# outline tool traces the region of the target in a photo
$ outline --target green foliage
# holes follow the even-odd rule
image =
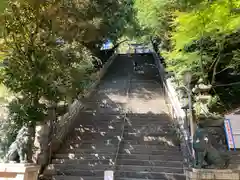
[[[226,84],[233,82],[240,81],[236,74],[240,72],[239,64],[240,56],[239,47],[240,43],[239,39],[240,35],[239,29],[240,15],[239,17],[240,2],[237,0],[216,0],[212,1],[204,0],[169,0],[165,1],[159,0],[135,0],[135,8],[137,12],[137,16],[139,23],[143,29],[148,29],[148,36],[156,35],[161,37],[163,41],[162,47],[169,47],[167,48],[162,48],[161,54],[165,59],[167,65],[167,69],[175,72],[179,81],[183,80],[181,74],[186,70],[192,70],[194,83],[201,77],[205,83],[211,83],[214,88],[209,92],[214,98],[208,107],[213,111],[221,113],[233,108],[239,104],[234,101],[239,94],[237,85],[225,87],[214,87],[217,83]],[[232,69],[234,76],[227,73],[228,69]]]
[[[54,1],[50,2],[33,0],[25,1],[10,0],[8,8],[4,14],[5,31],[4,32],[6,45],[13,51],[7,57],[8,65],[2,75],[4,78],[3,83],[12,91],[30,99],[29,102],[32,106],[38,106],[40,98],[48,101],[57,103],[61,101],[65,98],[69,99],[74,98],[84,89],[83,84],[85,84],[89,70],[93,68],[92,63],[94,59],[92,52],[96,53],[96,45],[101,42],[106,38],[116,39],[121,35],[124,30],[124,24],[130,20],[128,16],[132,11],[131,5],[131,1],[122,0],[121,2],[117,1],[113,3],[112,1],[97,2],[86,1],[82,2],[70,0],[66,1]]]
[[[148,37],[148,39],[152,36],[159,36],[162,40],[165,47],[168,48],[169,44],[170,35],[169,33],[171,29],[171,24],[173,13],[172,15],[172,11],[174,8],[173,4],[174,5],[171,1],[161,0],[135,0],[135,4],[136,16],[137,19],[139,24],[144,31],[149,33],[144,35]]]
[[[25,98],[16,98],[18,99],[14,99],[8,106],[9,106],[9,118],[10,122],[14,122],[16,126],[19,126],[30,122],[28,121],[31,120],[37,122],[35,121],[40,121],[44,118],[47,111],[48,110],[44,107],[45,106],[40,104],[37,106],[32,106],[31,102],[31,99]],[[16,129],[18,129],[17,127]]]
[[[1,0],[0,3],[0,16],[4,11],[4,10],[7,6],[7,0]],[[0,22],[0,37],[2,36],[1,33],[3,29],[3,27],[1,23],[1,20]],[[1,51],[1,38],[0,39],[0,53]]]
[[[7,0],[2,0],[0,3],[0,13],[2,13],[3,12],[7,5]]]
[[[64,101],[69,103],[80,94],[88,87],[90,82],[94,80],[93,72],[95,72],[93,65],[93,61],[99,60],[100,49],[102,44],[106,39],[110,39],[115,43],[124,32],[131,19],[131,13],[133,13],[133,0],[122,0],[116,1],[108,0],[102,1],[94,0],[84,1],[66,0],[62,1],[54,0],[50,1],[28,0],[8,0],[7,7],[4,12],[0,17],[0,21],[3,26],[3,30],[1,36],[4,40],[0,39],[0,51],[6,51],[0,54],[1,61],[5,60],[4,66],[1,67],[1,82],[12,92],[18,97],[9,104],[9,114],[8,121],[4,123],[0,129],[0,135],[7,140],[2,140],[0,144],[5,147],[11,143],[20,127],[24,124],[30,124],[34,125],[37,121],[43,121],[47,115],[49,105],[53,104],[57,104]],[[1,3],[0,8],[3,7]]]

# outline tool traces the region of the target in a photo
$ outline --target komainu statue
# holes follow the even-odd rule
[[[29,147],[30,147],[31,139],[31,132],[32,128],[24,126],[19,130],[19,131],[15,140],[10,146],[5,158],[5,162],[25,163],[29,162],[28,161]]]
[[[226,153],[228,152],[224,152],[217,149],[213,146],[212,141],[214,137],[209,134],[204,128],[197,128],[193,138],[193,146],[195,153],[195,162],[194,164],[195,168],[206,168],[219,169],[223,169],[228,167],[230,162],[230,156]]]

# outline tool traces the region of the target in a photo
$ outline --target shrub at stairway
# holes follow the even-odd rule
[[[92,74],[93,70],[93,63],[98,57],[94,56],[100,51],[99,45],[104,41],[105,37],[110,36],[115,42],[121,34],[124,27],[124,23],[129,19],[126,13],[131,13],[131,6],[129,6],[129,1],[122,0],[122,2],[108,0],[100,3],[91,4],[85,1],[81,2],[69,0],[63,1],[47,1],[29,0],[23,1],[13,0],[9,0],[8,7],[1,19],[2,24],[4,24],[4,35],[5,43],[9,51],[5,64],[1,73],[2,82],[16,95],[15,100],[11,103],[10,108],[9,121],[13,122],[16,129],[12,139],[16,136],[16,132],[24,125],[28,127],[35,127],[37,122],[42,122],[46,119],[55,118],[48,113],[54,108],[55,117],[60,116],[65,113],[67,109],[65,105],[61,105],[61,101],[70,105],[74,99],[79,97],[79,94],[83,93],[85,89],[96,77]],[[31,137],[35,136],[33,131]],[[118,12],[118,16],[114,15]]]

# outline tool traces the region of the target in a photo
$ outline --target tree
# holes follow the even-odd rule
[[[157,0],[135,0],[135,4],[134,6],[137,13],[136,14],[139,24],[142,28],[144,30],[149,33],[147,35],[149,40],[150,36],[157,36],[161,38],[164,46],[167,49],[171,48],[170,47],[169,41],[171,34],[170,36],[171,28],[172,30],[171,24],[173,17],[172,11],[173,12],[175,8],[175,4],[171,1]]]
[[[48,109],[50,105],[58,106],[59,102],[66,101],[70,104],[74,98],[78,98],[81,93],[85,90],[86,86],[91,80],[93,69],[93,63],[100,51],[100,45],[105,39],[110,38],[115,42],[124,31],[125,25],[129,20],[128,15],[132,12],[131,1],[124,0],[116,1],[107,0],[105,1],[94,0],[86,1],[65,0],[65,1],[56,0],[50,1],[28,0],[9,0],[7,8],[1,17],[1,21],[4,26],[3,36],[4,38],[4,45],[9,50],[4,68],[1,69],[1,80],[7,88],[18,96],[10,105],[10,121],[17,125],[16,129],[20,127],[24,124],[29,124],[33,127],[36,122],[44,120],[48,113]]]
[[[182,79],[182,73],[186,70],[190,70],[195,73],[193,75],[194,84],[200,78],[204,79],[205,83],[210,83],[215,86],[220,83],[228,84],[237,81],[237,76],[231,77],[227,74],[230,70],[236,74],[240,71],[239,66],[239,43],[238,39],[239,35],[239,13],[237,10],[240,6],[239,0],[216,0],[212,1],[204,0],[170,0],[166,1],[156,0],[147,1],[143,0],[136,0],[136,7],[140,24],[144,27],[149,28],[149,35],[157,35],[164,39],[168,39],[168,48],[162,49],[161,54],[165,57],[168,70],[175,71],[180,82]],[[232,107],[234,98],[227,95],[231,91],[233,95],[240,92],[236,90],[240,88],[236,85],[229,87],[225,94],[224,88],[214,87],[210,92],[213,96],[217,96],[214,107],[217,103],[218,108],[213,110],[221,113]],[[231,107],[227,104],[232,104]]]

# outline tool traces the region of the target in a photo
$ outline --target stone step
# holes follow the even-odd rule
[[[127,102],[126,89],[125,87],[120,88],[118,87],[115,88],[111,86],[115,85],[115,83],[110,82],[106,82],[108,83],[105,83],[105,88],[103,85],[102,88],[97,91],[95,91],[87,98],[82,100],[83,104],[88,103],[109,104],[114,104],[121,105]],[[119,92],[120,90],[124,91],[124,94],[120,94]],[[122,81],[124,83],[125,83],[123,79]]]
[[[126,102],[127,104],[127,97],[123,96],[120,94],[114,92],[114,90],[113,90],[109,92],[108,88],[103,88],[105,89],[102,89],[100,93],[90,95],[90,97],[81,101],[83,102],[81,103],[86,104],[84,103],[88,104],[93,103],[103,104],[116,105],[121,106],[125,104]],[[108,94],[112,94],[109,96],[113,96],[114,93],[115,99],[110,99],[112,98],[108,96]],[[116,89],[115,91],[120,91]],[[117,99],[120,98],[122,99]]]
[[[116,168],[116,173],[119,172],[126,173],[124,172],[134,173],[139,172],[143,172],[147,173],[153,172],[158,173],[156,172],[175,173],[183,173],[183,168],[182,166],[174,167],[154,166],[148,166],[128,165],[119,165],[115,166],[111,165],[104,165],[100,164],[96,165],[91,165],[81,166],[81,170],[78,166],[73,165],[57,164],[50,164],[45,170],[45,174],[60,175],[58,174],[71,175],[77,175],[75,176],[82,175],[87,175],[87,173],[89,173],[88,175],[96,174],[93,172],[97,170],[100,171],[102,171],[114,169]]]
[[[167,123],[161,124],[161,122],[160,121],[155,123],[154,123],[150,121],[151,122],[145,122],[147,121],[143,122],[139,121],[140,122],[125,121],[124,126],[125,124],[125,129],[137,129],[142,130],[140,129],[154,130],[156,132],[163,130],[169,131],[169,130],[173,128],[173,126],[171,124]]]
[[[117,119],[121,119],[121,117],[125,117],[125,113],[124,115],[118,114],[112,114],[100,113],[97,115],[93,113],[87,112],[80,112],[80,114],[82,118],[81,122],[82,121],[87,120],[87,119],[92,120],[96,120],[94,121],[101,119],[103,121],[108,121]]]
[[[164,142],[169,143],[177,138],[174,135],[174,134],[158,132],[159,133],[155,133],[147,130],[144,132],[144,131],[141,133],[131,133],[126,130],[125,130],[123,134],[123,138],[124,140],[128,140],[143,141],[141,140],[149,141],[153,141],[157,140],[160,142]],[[120,138],[122,134],[121,129],[118,131],[112,131],[108,132],[104,131],[98,132],[75,132],[74,137],[70,138],[67,139],[72,141],[76,140],[77,145],[78,144],[81,143],[82,140],[89,140],[89,138],[93,140],[94,139],[111,139]]]
[[[145,119],[145,120],[149,118],[152,119],[159,119],[160,116],[161,118],[166,120],[171,121],[171,119],[168,114],[161,114],[145,113],[136,113],[138,114],[134,113],[128,113],[127,116],[129,118],[140,118]]]
[[[79,124],[75,124],[74,127],[76,128],[72,129],[77,132],[78,131],[82,128],[88,129],[89,128],[95,128],[95,129],[97,128],[102,130],[103,131],[107,131],[109,128],[114,127],[116,128],[114,129],[118,129],[124,125],[124,121],[122,120],[120,120],[113,122],[114,121],[110,122],[112,121],[107,122],[101,121],[93,121],[89,119],[90,120],[80,121],[79,119],[80,123]]]
[[[117,125],[119,126],[109,125],[105,127],[92,126],[88,126],[82,127],[84,126],[77,128],[76,126],[71,132],[72,135],[80,136],[78,135],[83,136],[85,133],[86,135],[92,133],[94,134],[99,133],[99,134],[103,133],[104,134],[115,133],[119,132],[120,134],[122,131],[122,129],[123,125],[121,124]]]
[[[154,80],[147,80],[137,79],[133,78],[131,82],[133,83],[131,84],[144,84],[148,83],[149,84],[161,86],[162,85],[158,82]]]
[[[127,118],[134,121],[134,120],[141,121],[146,121],[147,119],[147,123],[149,121],[157,121],[162,120],[162,121],[167,123],[172,122],[171,119],[168,114],[161,114],[143,113],[144,114],[138,113],[127,113]],[[121,114],[117,114],[115,115],[113,114],[99,113],[98,117],[97,115],[89,112],[80,112],[81,116],[83,120],[86,119],[98,119],[107,120],[112,118],[114,119],[119,116],[121,116]],[[123,115],[122,116],[123,118]]]
[[[132,141],[125,141],[124,140],[120,142],[120,148],[123,149],[127,149],[137,151],[142,151],[140,150],[149,151],[161,151],[161,150],[174,152],[178,151],[179,147],[178,145],[169,144],[165,144],[160,142],[159,144],[132,144],[132,143]],[[98,142],[88,141],[80,141],[80,143],[71,143],[70,141],[69,145],[64,144],[64,149],[72,149],[72,150],[76,149],[81,149],[85,150],[90,149],[106,149],[110,150],[111,149],[115,149],[116,147],[119,143],[118,139],[117,141],[105,141],[101,143],[97,141]],[[134,143],[136,143],[137,142],[133,142]]]
[[[142,80],[144,81],[134,80],[134,78],[131,82],[131,89],[135,89],[139,88],[140,89],[144,89],[144,90],[147,94],[149,91],[152,92],[159,92],[157,93],[161,95],[162,88],[160,84],[158,82],[149,80]]]
[[[123,149],[127,149],[137,151],[145,150],[148,151],[160,151],[164,150],[174,152],[178,151],[178,146],[174,147],[168,146],[150,145],[133,145],[125,143],[121,143],[120,148]],[[83,143],[75,146],[67,147],[65,146],[66,149],[69,148],[73,150],[78,148],[83,150],[88,149],[116,149],[116,145],[118,144],[110,144],[96,143],[94,144],[90,142],[88,143]]]
[[[125,123],[126,121],[125,125],[127,126],[127,125],[131,127],[131,126],[135,128],[136,125],[136,128],[142,126],[150,127],[157,126],[164,128],[170,128],[173,126],[170,124],[171,123],[163,120],[158,120],[150,121],[152,120],[146,121],[148,120],[142,121],[138,120],[132,121],[134,120],[126,120]]]
[[[79,115],[79,124],[77,125],[90,125],[94,122],[95,123],[104,124],[108,123],[107,124],[111,123],[111,124],[115,123],[124,122],[124,115],[118,114],[111,114],[111,116],[106,116],[102,115],[99,117],[100,115],[96,114],[92,114],[90,115]],[[150,126],[152,125],[171,126],[171,121],[166,120],[159,118],[161,119],[151,119],[149,116],[148,120],[144,120],[139,118],[130,118],[126,117],[125,121],[126,123],[124,124],[142,125],[146,125]],[[84,114],[86,114],[85,112]]]
[[[75,127],[76,131],[79,128],[100,128],[104,131],[108,130],[109,126],[118,127],[117,129],[123,125],[123,124],[125,125],[125,129],[155,129],[156,132],[157,128],[159,130],[164,130],[168,131],[174,128],[169,123],[161,124],[159,120],[159,123],[145,122],[140,122],[142,121],[137,122],[125,121],[124,123],[124,120],[106,121],[100,121],[102,120],[97,121],[93,121],[89,119],[88,121],[88,119],[84,121],[79,122],[82,124],[76,124]]]
[[[120,172],[118,171],[114,173],[115,177],[114,179],[117,180],[147,180],[145,179],[152,180],[185,180],[186,178],[184,174],[175,173],[155,172]],[[91,173],[86,173],[84,170],[81,175],[78,172],[78,175],[73,174],[67,175],[69,174],[65,174],[57,173],[60,175],[55,175],[54,174],[53,179],[58,180],[99,180],[101,179],[102,180],[104,179],[104,172],[102,171],[95,170],[95,171]],[[61,178],[58,177],[60,176]]]
[[[70,176],[60,175],[56,175],[52,177],[52,180],[104,180],[104,176],[99,177],[91,176],[72,176],[68,175]]]
[[[165,138],[170,137],[168,138],[172,137],[176,137],[172,128],[172,130],[165,129],[161,127],[157,126],[154,127],[139,127],[135,128],[131,127],[124,127],[124,133],[126,134],[138,136],[140,135],[144,136],[142,135],[149,136],[156,136],[167,137]]]
[[[88,112],[81,112],[79,116],[82,119],[79,122],[80,125],[87,125],[92,123],[90,122],[97,122],[101,124],[107,123],[122,122],[124,121],[125,115],[123,114],[99,114]],[[144,117],[134,117],[136,116],[130,117],[127,114],[126,118],[126,122],[136,125],[139,124],[147,125],[146,124],[150,125],[152,124],[156,124],[164,126],[164,125],[169,126],[171,125],[172,121],[171,121],[164,117],[158,116],[160,117],[151,117],[151,115],[148,116],[143,118]]]
[[[180,161],[171,160],[173,161],[155,160],[146,160],[128,159],[117,159],[117,164],[127,165],[131,165],[148,166],[160,166],[173,167],[182,166],[182,161],[178,160]],[[108,165],[112,163],[112,159],[94,160],[76,159],[53,159],[52,162],[52,164],[62,164],[64,163],[66,165],[82,165],[86,166],[88,164],[99,164]]]
[[[81,125],[80,127],[75,127],[72,131],[72,135],[76,136],[80,135],[84,135],[84,131],[86,133],[98,133],[102,132],[107,133],[113,133],[117,131],[120,132],[122,132],[123,124],[121,123],[117,124],[109,124],[111,125],[106,124],[105,127],[100,127],[96,125],[91,125],[85,126]],[[131,126],[125,125],[124,128],[125,135],[127,133],[133,134],[135,133],[136,135],[141,134],[149,135],[152,134],[157,134],[161,136],[170,135],[171,135],[173,131],[162,127],[162,126],[157,125],[133,127]]]
[[[120,139],[122,143],[126,143],[134,145],[151,145],[170,146],[175,146],[178,144],[174,143],[175,136],[173,139],[168,139],[164,137],[160,136],[159,137],[155,136],[136,137],[125,137],[121,140],[120,135],[119,133],[119,136],[108,135],[104,136],[99,135],[97,136],[84,136],[81,138],[76,139],[76,138],[68,142],[71,146],[75,144],[77,144],[86,143],[91,141],[93,144],[98,142],[101,141],[107,143],[116,144],[120,141]]]
[[[150,116],[145,118],[137,117],[130,117],[126,116],[126,118],[129,122],[133,122],[135,123],[139,122],[144,123],[150,123],[148,124],[154,123],[163,125],[164,124],[170,124],[173,122],[163,117],[156,117],[158,118],[154,117],[154,118]]]
[[[75,130],[75,135],[82,137],[86,136],[87,137],[100,137],[98,136],[103,137],[114,137],[120,135],[121,135],[121,129],[117,131],[111,131],[113,132],[109,131],[111,132],[107,131],[103,131],[93,132],[91,130],[83,129],[82,130],[76,131]],[[81,131],[85,131],[86,132],[81,132]]]
[[[88,161],[84,160],[86,161],[73,161],[76,163],[57,163],[49,165],[48,169],[60,168],[69,169],[80,169],[82,170],[87,169],[90,167],[95,169],[99,169],[101,165],[102,166],[107,168],[104,169],[108,169],[108,167],[112,168],[113,164],[113,161],[110,160],[106,161]],[[158,167],[173,168],[177,168],[177,170],[180,166],[182,169],[183,164],[179,162],[177,163],[166,163],[166,161],[161,163],[156,164],[155,162],[152,162],[153,164],[141,161],[136,161],[134,163],[129,161],[118,160],[116,165],[122,168],[124,166],[128,166],[146,167],[148,168],[153,167],[151,168]],[[119,165],[119,162],[124,163],[124,164]],[[137,164],[137,162],[141,163],[139,164]],[[77,164],[78,163],[80,164]]]
[[[124,114],[124,111],[118,108],[110,109],[111,108],[99,109],[93,109],[87,108],[89,109],[83,109],[80,111],[90,113],[103,114],[107,113],[108,114],[115,115],[119,115]]]
[[[87,102],[83,104],[85,105],[84,106],[82,110],[80,111],[83,112],[93,112],[106,113],[106,114],[110,113],[123,112],[124,108],[127,105],[120,103],[109,103],[107,104],[103,102],[103,103]]]
[[[156,174],[152,173],[151,175],[146,175],[143,173],[141,174],[143,174],[141,178],[135,178],[121,177],[120,175],[116,176],[115,176],[114,180],[148,180],[157,180],[155,179],[154,178],[154,174],[156,178],[157,177],[158,180],[184,180],[187,178],[182,174],[173,174],[169,173],[163,174]],[[101,176],[67,176],[61,175],[53,176],[53,180],[103,180],[104,178],[104,171],[102,175],[101,173]],[[122,173],[118,173],[116,174],[120,174]]]
[[[92,125],[85,125],[75,126],[75,127],[72,131],[70,136],[77,136],[78,138],[79,134],[81,137],[84,136],[84,132],[87,135],[91,133],[95,134],[98,133],[102,132],[102,134],[106,134],[120,132],[120,134],[121,134],[123,126],[123,123],[117,123],[119,124],[113,123],[115,124],[109,124],[99,125],[96,123],[95,125],[91,124]],[[164,127],[160,125],[138,126],[130,126],[126,125],[125,124],[124,129],[125,134],[130,133],[128,134],[133,135],[135,132],[135,135],[143,134],[146,135],[153,135],[155,134],[159,136],[166,136],[173,135],[174,130],[170,127]]]
[[[148,154],[118,154],[118,159],[122,159],[137,160],[153,160],[172,161],[183,161],[183,156],[182,158],[181,153],[167,153],[165,154],[156,155]],[[63,154],[59,153],[54,155],[53,159],[76,159],[93,160],[97,160],[114,159],[116,155],[116,153],[114,152],[109,152],[107,153],[88,153],[90,154],[77,153],[73,154],[69,153],[70,154],[64,153]]]
[[[111,114],[107,116],[108,115],[100,115],[96,114],[92,114],[90,115],[82,115],[80,120],[79,121],[79,125],[91,125],[93,123],[105,124],[105,123],[109,124],[109,123],[113,124],[114,123],[124,122],[124,115],[118,114]],[[84,114],[86,114],[85,112]]]
[[[141,180],[145,179],[152,180],[186,180],[186,178],[184,174],[182,173],[169,173],[164,171],[154,172],[142,172],[144,171],[138,172],[132,172],[126,171],[122,172],[120,171],[116,171],[115,174],[115,180],[134,180],[132,179]]]
[[[84,102],[89,100],[90,99],[97,99],[95,100],[102,99],[107,99],[111,100],[108,97],[108,93],[115,92],[117,92],[117,89],[125,90],[127,88],[122,86],[121,87],[117,86],[117,83],[114,83],[114,81],[110,79],[105,78],[104,80],[99,83],[96,89],[92,90],[92,91],[91,95],[83,99]],[[121,81],[122,83],[127,80],[123,79],[125,78],[119,78],[114,80],[117,82],[119,82]],[[125,95],[125,91],[124,90],[123,95]],[[106,91],[107,90],[109,91]]]
[[[178,149],[163,149],[157,150],[145,149],[141,149],[133,150],[125,148],[120,148],[119,151],[119,153],[126,154],[145,154],[160,155],[164,153],[169,153],[167,154],[174,153],[179,153]],[[63,149],[58,152],[60,153],[73,153],[71,154],[80,153],[88,154],[91,153],[101,153],[116,152],[117,150],[117,146],[113,147],[108,147],[101,149],[81,149],[81,147],[77,149]]]
[[[76,176],[55,176],[54,175],[53,180],[102,180],[105,178],[101,177],[94,177],[94,178],[91,176],[87,177],[89,176],[83,176],[85,177],[81,176],[82,177]],[[119,177],[115,177],[114,180],[147,180],[144,178],[145,179],[140,178],[142,179],[138,178],[127,178]],[[175,175],[174,178],[174,180],[176,179],[177,180],[184,180],[187,178],[185,178],[180,175],[178,175],[180,176],[176,178],[177,175]],[[165,179],[164,177],[158,180],[168,180],[170,179],[166,177]],[[155,180],[153,179],[146,179],[149,180]]]
[[[151,123],[147,124],[147,123],[144,124],[140,123],[133,126],[131,122],[125,121],[127,122],[121,121],[118,122],[113,122],[115,123],[109,122],[110,123],[104,122],[92,122],[91,125],[88,121],[89,124],[79,124],[77,127],[77,124],[73,130],[73,131],[78,132],[89,131],[93,130],[94,131],[106,131],[114,129],[118,130],[121,129],[124,124],[124,128],[127,132],[127,130],[130,132],[152,132],[161,132],[165,130],[166,134],[170,129],[174,129],[173,128],[171,125],[164,125]]]
[[[148,136],[163,137],[170,136],[175,137],[175,134],[173,134],[173,129],[171,130],[162,129],[159,127],[151,127],[133,128],[127,127],[125,126],[123,130],[123,124],[122,126],[118,126],[120,127],[114,131],[113,131],[110,126],[110,129],[101,130],[88,128],[84,127],[85,128],[80,128],[71,132],[74,133],[74,135],[84,137],[84,136],[91,137],[103,136],[104,137],[113,137],[122,134],[122,131],[124,131],[124,137],[139,137]]]

